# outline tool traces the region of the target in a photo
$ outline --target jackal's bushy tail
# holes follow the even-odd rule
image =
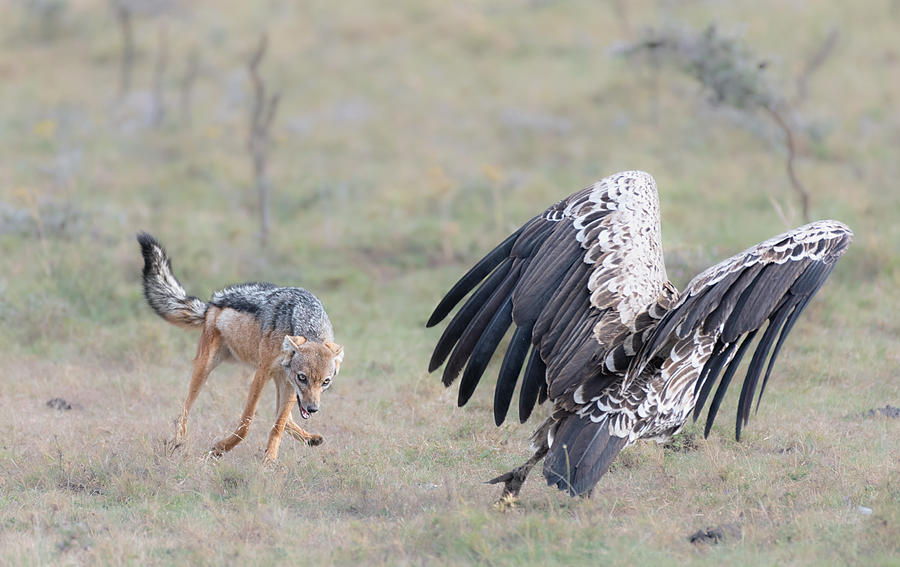
[[[207,307],[206,303],[195,297],[188,295],[172,271],[171,262],[159,242],[149,234],[142,232],[137,235],[144,259],[143,278],[143,287],[145,296],[149,304],[158,315],[170,323],[184,327],[195,327],[203,324]]]

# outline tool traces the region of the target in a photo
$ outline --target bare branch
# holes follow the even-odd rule
[[[164,78],[168,62],[168,35],[166,25],[160,25],[158,36],[158,47],[156,60],[153,75],[151,124],[155,127],[159,127],[162,123],[165,116],[165,103],[163,94]]]
[[[198,48],[195,45],[190,51],[188,56],[186,69],[180,85],[180,102],[182,118],[182,122],[188,126],[192,124],[192,96],[194,84],[200,73],[200,61]]]
[[[768,114],[784,134],[787,151],[786,168],[792,187],[799,197],[804,219],[809,223],[809,193],[799,180],[794,167],[797,151],[794,133],[778,107],[784,99],[768,82],[763,74],[766,64],[758,58],[744,45],[735,39],[719,35],[715,28],[711,26],[700,33],[688,34],[675,31],[653,32],[645,39],[619,49],[622,55],[630,57],[649,53],[653,65],[666,61],[697,80],[711,95],[711,103],[715,105],[727,105],[753,115],[759,108]]]
[[[260,78],[257,73],[258,67],[267,49],[268,41],[268,36],[266,32],[260,37],[260,42],[256,50],[252,55],[249,64],[249,66],[251,73],[256,74],[256,79]]]
[[[265,84],[259,72],[259,66],[266,51],[268,42],[266,33],[261,37],[258,47],[251,56],[248,65],[248,69],[254,92],[249,128],[248,141],[248,149],[251,155],[258,198],[258,203],[260,218],[260,242],[263,246],[267,243],[270,223],[269,206],[269,197],[271,186],[267,176],[266,168],[270,141],[270,131],[280,100],[280,93],[276,93],[267,98]]]
[[[808,84],[811,75],[823,66],[823,65],[833,52],[839,37],[839,32],[837,28],[833,28],[828,34],[821,44],[811,55],[797,78],[797,92],[793,102],[795,105],[802,104],[806,99],[808,95]]]
[[[118,95],[119,99],[125,98],[130,89],[132,72],[135,56],[135,48],[132,24],[132,15],[130,7],[123,3],[118,3],[116,7],[116,15],[122,36],[122,53],[120,71],[119,93]]]
[[[265,92],[265,86],[258,70],[259,65],[266,51],[268,41],[267,34],[263,34],[258,47],[251,57],[248,67],[249,72],[254,91],[254,96],[251,119],[250,143],[253,144],[258,133],[258,129],[262,124],[261,117],[266,103]]]
[[[625,0],[611,0],[615,14],[621,26],[625,36],[631,37],[632,33],[632,29],[628,12],[627,3]]]
[[[796,155],[796,147],[792,130],[786,121],[778,111],[771,106],[764,106],[765,111],[768,113],[784,132],[787,149],[786,168],[791,184],[793,188],[800,198],[802,215],[805,222],[810,222],[809,207],[809,202],[810,198],[809,193],[803,184],[799,181],[794,168],[794,162]]]
[[[781,219],[786,231],[794,226],[794,223],[789,220],[783,209],[776,199],[769,193],[768,198],[770,203],[778,216]]]
[[[267,133],[270,128],[272,123],[280,101],[281,93],[275,93],[270,99],[267,108],[267,112],[262,126]]]

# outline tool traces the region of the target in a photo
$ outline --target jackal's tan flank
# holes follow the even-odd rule
[[[321,445],[323,436],[307,432],[294,422],[291,413],[295,399],[304,420],[319,410],[321,392],[329,388],[343,361],[343,347],[335,343],[332,326],[320,301],[306,289],[292,287],[279,287],[269,283],[248,283],[231,286],[216,292],[208,303],[188,295],[173,274],[170,261],[161,245],[150,234],[140,233],[137,237],[144,257],[143,284],[146,299],[155,312],[168,322],[184,328],[202,328],[189,389],[172,443],[176,448],[185,436],[188,414],[208,376],[221,362],[231,360],[242,362],[256,368],[245,407],[238,426],[232,434],[216,443],[210,452],[211,456],[220,456],[234,447],[245,437],[256,411],[261,392],[269,379],[273,379],[277,390],[276,419],[269,436],[265,459],[269,463],[277,459],[279,445],[285,429],[294,437],[311,445]]]

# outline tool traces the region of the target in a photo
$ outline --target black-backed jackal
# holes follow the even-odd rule
[[[171,263],[160,243],[147,233],[139,233],[137,237],[144,258],[143,283],[145,297],[155,312],[168,322],[184,328],[201,328],[201,334],[188,392],[172,443],[173,447],[180,445],[185,434],[188,414],[209,374],[223,361],[234,360],[256,367],[256,371],[239,425],[233,433],[215,444],[209,454],[219,457],[244,439],[254,416],[263,387],[272,378],[277,386],[276,419],[269,436],[265,458],[266,462],[276,461],[282,435],[286,429],[293,437],[312,445],[322,444],[323,436],[307,432],[294,422],[291,412],[296,401],[303,419],[318,411],[322,392],[329,388],[343,361],[343,347],[334,342],[332,325],[320,301],[306,289],[292,287],[279,287],[269,283],[248,283],[231,286],[214,293],[209,303],[188,295],[172,272]]]

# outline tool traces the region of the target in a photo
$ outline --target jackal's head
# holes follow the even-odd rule
[[[343,346],[329,341],[322,343],[308,341],[304,336],[285,336],[282,347],[283,355],[282,361],[288,381],[295,390],[301,417],[308,419],[310,414],[318,411],[322,392],[330,387],[331,383],[338,373],[343,359]]]

